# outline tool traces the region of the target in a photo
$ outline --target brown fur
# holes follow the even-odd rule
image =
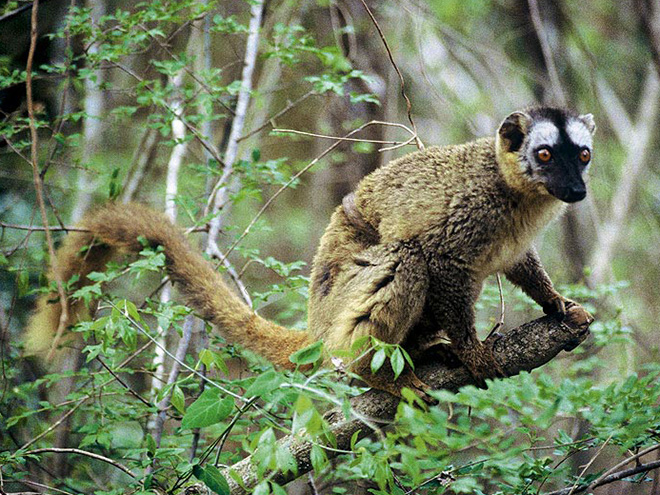
[[[522,170],[517,153],[509,150],[508,129],[501,128],[496,139],[483,139],[460,145],[428,149],[405,156],[377,170],[362,181],[355,192],[334,214],[317,251],[312,271],[309,307],[309,327],[315,339],[323,339],[328,350],[347,348],[362,335],[371,335],[389,343],[400,344],[414,357],[424,356],[438,348],[437,343],[449,337],[451,350],[481,384],[485,378],[504,375],[489,342],[482,343],[476,335],[473,307],[486,277],[500,270],[548,312],[564,312],[566,299],[556,292],[532,245],[533,238],[563,210],[563,203],[548,193],[543,184],[529,179]],[[397,393],[401,386],[408,386],[425,398],[425,388],[409,369],[395,382],[387,372],[371,375],[368,358],[357,365],[356,371],[373,386]],[[527,133],[527,122],[516,121],[520,133]],[[589,314],[579,308],[580,316],[589,320]],[[440,348],[445,360],[448,349]]]
[[[180,232],[164,216],[140,205],[109,205],[88,216],[83,223],[93,234],[71,234],[55,260],[64,281],[79,272],[83,283],[88,271],[101,269],[113,250],[136,252],[142,247],[135,240],[142,235],[151,243],[164,246],[171,278],[179,284],[189,303],[204,318],[219,326],[228,338],[264,356],[280,367],[290,368],[289,354],[320,338],[329,352],[349,348],[358,338],[369,335],[391,344],[400,344],[416,359],[432,357],[463,362],[481,385],[485,378],[504,375],[493,354],[491,342],[481,343],[474,327],[474,305],[486,277],[501,270],[548,312],[565,312],[565,299],[555,291],[531,244],[533,239],[564,207],[539,181],[531,181],[522,170],[512,141],[528,131],[523,113],[515,116],[504,121],[496,139],[483,139],[461,145],[430,148],[393,161],[365,178],[334,212],[315,256],[311,277],[308,323],[309,333],[294,332],[264,320],[234,296],[211,265],[191,249]],[[371,385],[399,395],[402,387],[410,387],[427,400],[426,386],[408,369],[395,381],[389,368],[372,375],[367,354],[353,368]],[[49,346],[59,315],[58,306],[41,299],[27,339],[33,351]],[[96,247],[81,258],[80,249],[94,239],[112,248]],[[437,346],[446,337],[451,341],[451,348]],[[590,319],[585,310],[571,310]]]
[[[246,346],[283,368],[292,368],[293,364],[288,359],[289,354],[281,349],[299,349],[311,343],[305,333],[286,329],[261,318],[231,292],[213,266],[191,247],[181,232],[162,214],[139,204],[108,204],[83,219],[80,227],[88,229],[90,233],[71,232],[59,250],[53,266],[57,267],[61,279],[66,281],[76,274],[80,276],[79,286],[90,282],[86,278],[90,272],[103,270],[108,260],[117,252],[136,253],[143,249],[137,238],[142,236],[153,246],[160,245],[164,247],[167,259],[167,269],[172,279],[182,291],[189,305],[197,310],[201,317],[217,325],[230,340]],[[43,355],[50,348],[60,315],[60,306],[56,299],[56,294],[41,296],[36,311],[29,324],[26,342],[28,352]],[[69,325],[86,316],[86,309],[77,304],[72,307]],[[90,245],[90,249],[83,252],[83,248]]]

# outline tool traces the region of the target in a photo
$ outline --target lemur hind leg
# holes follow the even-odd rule
[[[349,345],[366,336],[370,336],[389,344],[403,344],[412,328],[417,324],[423,312],[429,281],[426,264],[418,244],[410,242],[400,242],[395,244],[374,246],[363,251],[353,258],[351,266],[347,267],[343,285],[334,289],[343,293],[344,308],[337,319],[338,332]],[[401,396],[401,388],[410,388],[426,402],[433,403],[434,399],[427,394],[429,387],[418,378],[408,364],[396,379],[388,361],[374,374],[371,369],[371,362],[375,351],[362,348],[363,354],[353,362],[351,368],[370,386]],[[366,348],[372,345],[367,341]]]

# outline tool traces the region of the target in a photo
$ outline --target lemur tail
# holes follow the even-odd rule
[[[67,281],[77,274],[79,278],[75,288],[90,284],[87,275],[94,271],[102,271],[109,260],[118,252],[137,253],[144,248],[137,238],[142,236],[152,246],[163,246],[167,262],[167,270],[173,282],[177,284],[187,303],[198,312],[200,317],[218,326],[227,339],[243,346],[263,356],[279,367],[292,369],[293,365],[287,358],[291,353],[311,343],[307,333],[287,329],[262,318],[232,293],[213,266],[192,248],[181,231],[162,214],[140,204],[120,204],[112,203],[90,213],[81,221],[81,227],[90,232],[74,232],[68,235],[61,247],[57,252],[50,275],[51,280],[56,273],[60,280]],[[37,309],[29,322],[26,340],[26,350],[32,354],[43,355],[48,352],[53,343],[61,314],[61,308],[56,293],[42,295],[37,304]],[[69,310],[70,316],[67,327],[87,317],[90,313],[81,301],[73,301]]]

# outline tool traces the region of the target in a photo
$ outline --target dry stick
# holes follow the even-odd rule
[[[192,318],[186,318],[182,328],[183,332],[167,381],[167,385],[172,385],[176,380],[178,376],[180,368],[180,363],[183,363],[192,334],[193,324]],[[153,429],[154,433],[154,439],[158,447],[160,447],[162,433],[166,417],[166,412],[170,402],[170,398],[173,392],[174,388],[172,387],[169,392],[158,404],[159,411],[155,421],[155,425]]]
[[[227,273],[237,288],[241,296],[248,306],[252,307],[252,300],[248,291],[245,285],[240,278],[241,274],[237,273],[234,267],[223,253],[219,249],[216,243],[210,245],[212,256],[221,261],[227,271]]]
[[[64,494],[65,495],[73,495],[72,493],[44,484],[30,480],[25,479],[21,479],[19,483],[24,484],[31,486],[34,486],[45,489],[51,491]],[[33,494],[36,495],[40,495],[45,492],[19,492],[12,495],[29,495]],[[5,492],[0,492],[1,493]]]
[[[34,184],[43,225],[50,258],[53,265],[53,277],[56,283],[58,295],[60,300],[61,310],[57,331],[45,360],[50,361],[55,350],[61,338],[68,320],[68,304],[61,277],[55,265],[56,261],[53,240],[48,225],[48,218],[44,200],[42,179],[38,167],[38,138],[35,120],[32,86],[32,68],[37,39],[37,17],[39,0],[34,0],[32,4],[31,27],[30,44],[26,68],[26,93],[31,139],[31,160]]]
[[[562,87],[554,60],[552,56],[552,51],[541,18],[537,0],[528,0],[530,14],[538,39],[540,43],[543,55],[551,82],[552,89],[558,104],[565,107],[567,104],[567,99]]]
[[[380,27],[375,17],[364,0],[360,0],[376,28],[388,54],[388,56],[392,65],[399,77],[401,86],[401,93],[406,102],[407,110],[407,115],[413,129],[416,144],[419,150],[424,149],[424,146],[418,136],[416,126],[412,117],[412,105],[405,91],[405,82],[403,76],[394,60],[393,56],[383,32]]]
[[[97,361],[109,372],[120,385],[126,389],[129,393],[135,397],[141,402],[148,407],[153,407],[153,404],[143,397],[119,377],[102,359],[97,356]]]
[[[24,444],[19,450],[23,450],[26,449],[37,441],[42,438],[55,429],[61,424],[70,416],[81,406],[88,400],[92,397],[92,393],[79,400],[77,404],[67,411],[59,420],[54,423],[48,428],[38,435]]]
[[[23,225],[0,222],[0,228],[6,228],[19,230],[34,231],[45,231],[47,230],[51,232],[59,231],[74,232],[89,232],[89,229],[80,228],[76,227],[64,226],[65,227],[57,226],[52,226],[48,225],[40,227],[29,225]]]
[[[315,133],[304,131],[289,129],[274,128],[272,132],[286,133],[318,138],[325,139],[344,141],[353,142],[360,142],[369,143],[380,144],[397,145],[402,143],[398,141],[391,141],[370,139],[348,138],[328,135]]]
[[[252,79],[256,63],[261,22],[264,6],[263,0],[257,0],[252,3],[250,11],[249,34],[247,39],[243,70],[241,77],[241,85],[238,96],[236,108],[236,114],[233,121],[224,158],[224,169],[221,176],[214,186],[208,201],[205,213],[211,213],[213,217],[210,222],[206,253],[210,253],[212,243],[216,242],[220,230],[221,220],[219,213],[221,206],[225,203],[228,192],[227,183],[233,172],[233,168],[238,152],[238,140],[242,133],[252,88]]]
[[[570,490],[568,495],[572,495],[575,491],[581,479],[589,468],[595,461],[606,446],[607,446],[613,435],[612,433],[603,443],[595,454],[584,467],[578,476],[576,480]]]
[[[636,474],[647,472],[656,469],[660,468],[660,460],[640,465],[614,473],[601,480],[597,485],[584,485],[576,489],[573,493],[579,493],[588,490],[627,478]],[[558,490],[552,492],[548,492],[542,495],[568,495],[573,488],[566,488]]]
[[[275,127],[274,122],[275,120],[284,115],[299,104],[309,98],[309,97],[319,95],[315,90],[310,90],[299,98],[293,101],[289,101],[285,107],[270,117],[261,125],[255,129],[242,136],[236,142],[240,142],[258,133],[263,130],[268,126]]]
[[[636,454],[623,460],[603,473],[603,474],[590,483],[586,489],[589,490],[598,486],[605,479],[613,473],[627,464],[644,456],[656,450],[660,449],[660,444],[656,444],[644,449]]]
[[[144,132],[137,147],[134,152],[129,169],[128,175],[123,188],[122,202],[126,203],[131,202],[142,181],[151,162],[150,158],[153,156],[153,152],[159,140],[159,133],[153,129],[147,128]]]
[[[23,455],[37,454],[46,452],[63,453],[72,453],[81,455],[96,459],[107,463],[121,470],[129,475],[133,478],[137,478],[137,475],[121,464],[109,458],[95,453],[75,448],[40,448],[23,453]]]
[[[163,348],[168,357],[176,361],[182,367],[186,369],[194,375],[200,378],[212,386],[220,390],[224,393],[240,401],[248,402],[248,399],[227,389],[200,373],[196,370],[185,363],[183,358],[179,358],[170,352],[165,348]],[[144,328],[126,312],[109,300],[109,305],[116,310],[121,311],[124,317],[141,333],[147,337],[154,345],[158,346],[160,345],[155,338],[150,335]],[[126,365],[123,362],[120,366]],[[146,348],[146,344],[143,348]]]
[[[587,330],[569,327],[549,315],[508,331],[495,343],[495,351],[505,372],[510,376],[539,367],[551,360],[565,348],[571,348],[586,338]],[[377,390],[371,390],[351,400],[351,409],[363,417],[378,418],[379,424],[387,424],[394,419],[399,399],[385,392]],[[471,374],[463,367],[449,369],[438,362],[418,367],[416,372],[423,381],[433,387],[456,391],[462,386],[474,383]],[[336,440],[336,450],[350,450],[351,440],[356,431],[361,439],[373,432],[359,419],[346,420],[341,409],[336,409],[325,415],[329,422],[332,435]],[[297,476],[302,476],[312,469],[310,455],[313,442],[300,437],[289,436],[280,440],[279,446],[289,449],[297,463],[297,474],[276,472],[271,479],[278,484],[286,484]],[[229,482],[231,495],[243,495],[250,492],[259,480],[255,467],[252,463],[252,459],[248,457],[227,469],[225,473]],[[337,453],[333,450],[327,450],[328,459],[336,457]],[[229,472],[237,474],[243,484],[236,482]]]

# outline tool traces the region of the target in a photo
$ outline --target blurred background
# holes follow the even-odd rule
[[[38,34],[32,65],[34,111],[39,139],[37,150],[45,203],[56,244],[90,207],[110,200],[143,202],[166,212],[182,226],[197,228],[190,238],[212,258],[230,250],[228,269],[262,315],[304,329],[306,280],[315,248],[333,210],[366,174],[392,159],[415,150],[415,143],[383,150],[410,139],[411,117],[420,140],[427,146],[451,144],[493,135],[506,114],[536,103],[565,106],[594,115],[597,127],[588,197],[548,229],[536,244],[554,282],[610,319],[593,325],[597,338],[617,344],[597,351],[611,366],[598,372],[600,381],[614,380],[659,359],[660,347],[657,330],[660,302],[660,180],[658,114],[660,110],[660,2],[656,0],[594,0],[587,2],[539,0],[421,0],[368,2],[404,82],[404,87],[376,28],[361,0],[267,0],[258,19],[251,3],[233,0],[207,1],[42,0],[39,5]],[[31,144],[25,77],[29,54],[31,2],[7,1],[0,5],[0,316],[4,349],[17,349],[38,286],[43,284],[48,258],[30,160]],[[541,314],[506,286],[506,323],[509,327]],[[480,328],[485,332],[500,315],[496,281],[491,280],[480,305]],[[335,142],[327,137],[343,136],[371,120],[401,125],[372,124],[354,136],[365,141],[341,143],[317,160]],[[259,210],[274,196],[262,216]]]

